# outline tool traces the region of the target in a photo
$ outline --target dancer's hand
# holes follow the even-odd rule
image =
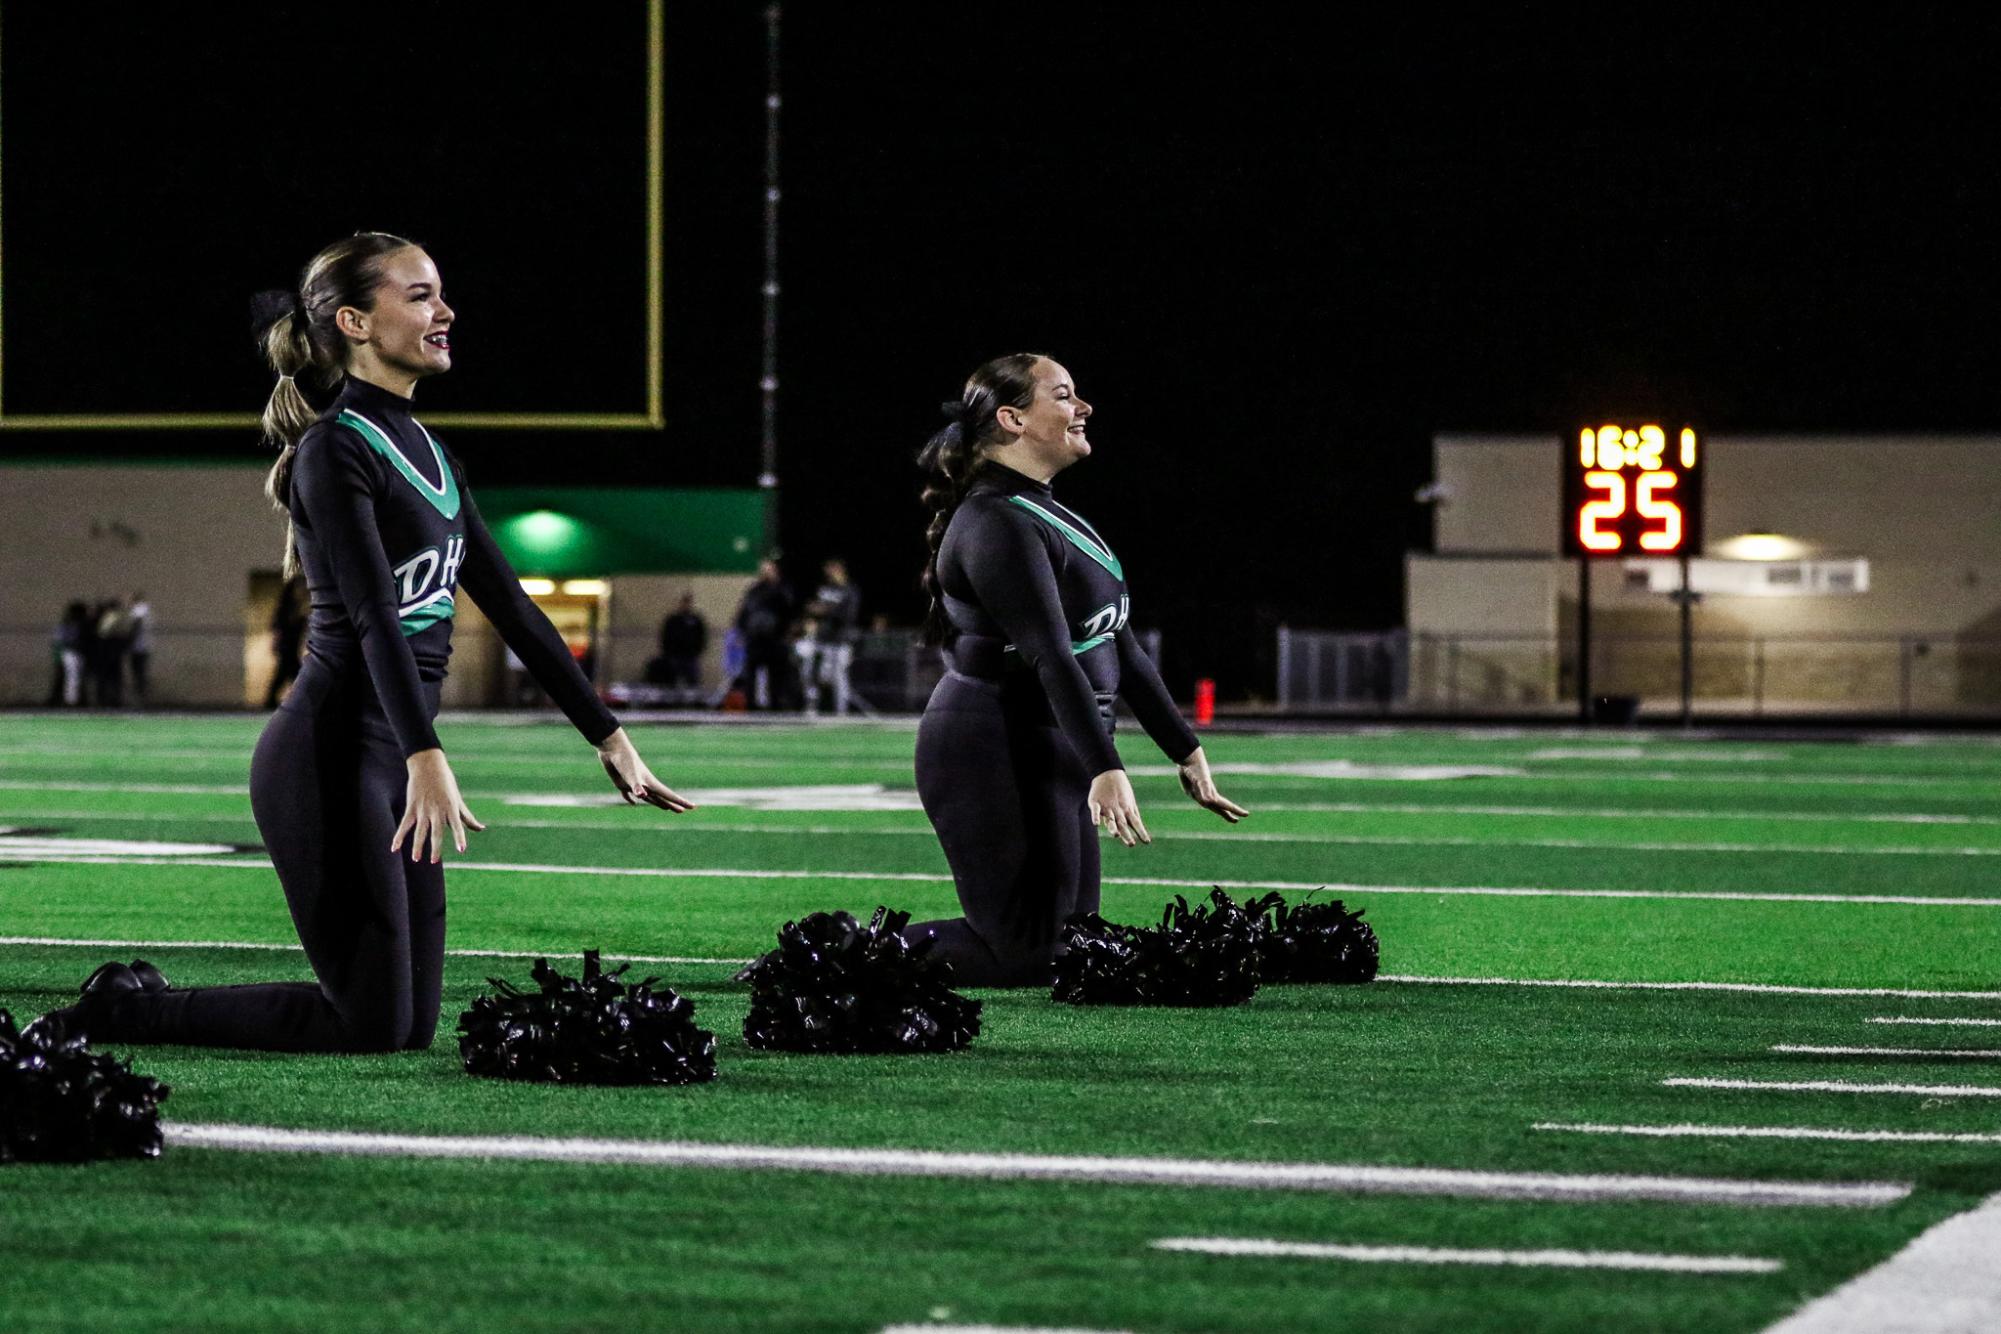
[[[1151,838],[1141,818],[1133,788],[1124,769],[1109,769],[1092,780],[1087,799],[1088,808],[1093,824],[1107,829],[1126,846],[1132,847],[1139,843],[1151,843]]]
[[[467,809],[443,750],[434,748],[408,756],[405,811],[389,846],[393,854],[399,851],[407,835],[410,839],[410,857],[413,862],[421,861],[425,841],[430,840],[430,861],[435,864],[441,861],[443,835],[449,828],[456,851],[463,853],[467,849],[466,829],[481,831],[486,827]]]
[[[1185,793],[1197,804],[1217,814],[1230,823],[1235,823],[1249,814],[1248,810],[1222,796],[1216,787],[1203,748],[1199,747],[1178,766],[1178,776]]]
[[[638,804],[642,801],[672,813],[680,813],[694,808],[694,803],[676,794],[652,774],[622,727],[597,745],[598,756],[605,770],[628,804]]]

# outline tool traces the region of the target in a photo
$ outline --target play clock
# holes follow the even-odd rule
[[[1657,424],[1605,425],[1582,428],[1564,444],[1561,549],[1565,555],[1585,557],[1676,557],[1700,554],[1702,539],[1703,447],[1694,428],[1684,427],[1672,435]]]

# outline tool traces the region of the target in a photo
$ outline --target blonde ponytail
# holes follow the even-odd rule
[[[302,310],[284,314],[265,330],[261,339],[265,362],[279,375],[261,416],[264,438],[279,449],[278,457],[266,479],[265,493],[277,509],[288,514],[282,576],[289,581],[299,572],[295,532],[289,517],[290,473],[297,446],[317,416],[296,382],[298,376],[314,368],[313,348]]]

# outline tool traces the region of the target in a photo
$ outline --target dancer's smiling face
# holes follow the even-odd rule
[[[360,359],[364,348],[386,369],[414,379],[442,373],[452,366],[449,332],[456,314],[444,300],[442,279],[432,258],[420,247],[412,245],[388,253],[380,261],[372,308],[342,307],[336,314],[336,324],[349,340],[351,365]]]
[[[1094,409],[1082,399],[1067,368],[1050,358],[1039,358],[1033,366],[1034,396],[1026,408],[1003,406],[996,413],[1000,425],[1010,438],[995,451],[999,460],[1027,474],[1044,480],[1092,453],[1086,425]]]

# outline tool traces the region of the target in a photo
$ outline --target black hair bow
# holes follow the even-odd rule
[[[254,335],[261,339],[278,321],[287,316],[302,314],[303,308],[297,292],[281,289],[260,291],[251,298],[251,326]]]

